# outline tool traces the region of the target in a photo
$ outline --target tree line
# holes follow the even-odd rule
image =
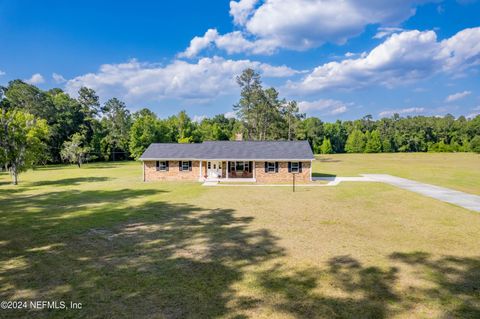
[[[15,184],[20,172],[32,167],[49,163],[71,162],[79,166],[85,161],[111,161],[129,159],[138,159],[151,142],[197,143],[206,140],[231,140],[240,132],[246,140],[308,140],[315,153],[324,153],[431,152],[480,152],[480,116],[470,119],[460,116],[429,117],[425,116],[401,117],[396,113],[392,117],[375,120],[370,114],[358,120],[327,123],[316,117],[308,117],[299,110],[297,102],[280,98],[276,88],[264,88],[259,74],[251,69],[246,69],[236,78],[240,89],[240,99],[233,107],[236,118],[228,118],[222,114],[196,122],[184,111],[163,119],[147,108],[131,113],[124,102],[116,98],[111,98],[102,104],[99,97],[93,89],[82,87],[75,98],[58,88],[45,91],[19,80],[13,80],[5,87],[0,87],[0,165],[11,173]]]

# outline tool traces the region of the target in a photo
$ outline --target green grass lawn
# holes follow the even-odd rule
[[[80,169],[73,166],[52,166],[21,174],[20,186],[9,185],[9,176],[0,174],[0,300],[63,300],[83,303],[83,310],[29,311],[0,311],[0,317],[69,318],[83,317],[194,318],[479,318],[480,311],[480,214],[380,183],[343,183],[336,187],[299,188],[294,194],[288,187],[203,187],[197,183],[141,183],[141,167],[137,162],[88,164]],[[327,156],[333,160],[316,163],[317,173],[349,175],[363,172],[363,167],[354,165],[348,156]],[[444,167],[449,163],[468,162],[465,154],[451,154],[451,160],[439,162]],[[423,167],[426,158],[420,158],[418,166]],[[386,155],[378,155],[378,162],[382,162]]]
[[[314,171],[316,176],[328,176],[332,175],[341,176],[356,176],[363,173],[384,173],[458,190],[475,194],[480,194],[480,154],[468,153],[386,153],[382,154],[345,154],[317,155],[317,161],[314,162]]]

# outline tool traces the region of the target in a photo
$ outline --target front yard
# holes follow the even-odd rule
[[[80,169],[72,166],[52,166],[23,174],[19,186],[10,186],[8,175],[0,175],[0,300],[63,300],[83,303],[82,310],[0,311],[0,317],[57,317],[254,318],[419,318],[455,317],[478,318],[480,313],[480,214],[383,184],[371,183],[343,183],[335,187],[298,188],[294,194],[289,187],[203,187],[196,183],[141,183],[141,166],[137,163],[89,164]],[[480,175],[475,159],[463,159],[464,154],[448,154],[460,160],[430,159],[431,166],[442,165],[435,177],[441,186],[452,187],[449,177],[442,177],[442,171],[463,176],[462,160],[473,168],[456,189],[478,193],[479,188],[470,179]],[[335,155],[315,164],[317,174],[344,176],[369,172],[355,166],[348,155]],[[419,172],[417,180],[429,182],[429,172]],[[408,159],[412,171],[417,160]],[[396,175],[385,166],[385,173]],[[422,168],[426,158],[417,164]],[[402,170],[391,163],[392,169]]]

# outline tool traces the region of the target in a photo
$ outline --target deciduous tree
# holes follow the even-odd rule
[[[13,184],[17,185],[19,173],[23,172],[32,167],[38,162],[38,158],[42,157],[46,150],[46,146],[45,141],[48,137],[49,129],[46,120],[37,118],[31,114],[17,109],[9,109],[11,110],[2,109],[0,116],[0,162],[7,166],[12,176]]]
[[[61,154],[62,159],[71,163],[75,163],[80,168],[86,157],[91,149],[85,145],[85,138],[82,134],[77,132],[71,136],[70,140],[64,142],[62,147]]]

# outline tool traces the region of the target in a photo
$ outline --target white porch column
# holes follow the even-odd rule
[[[202,180],[202,160],[200,160],[200,162],[199,169],[200,167],[199,172],[199,180]]]

